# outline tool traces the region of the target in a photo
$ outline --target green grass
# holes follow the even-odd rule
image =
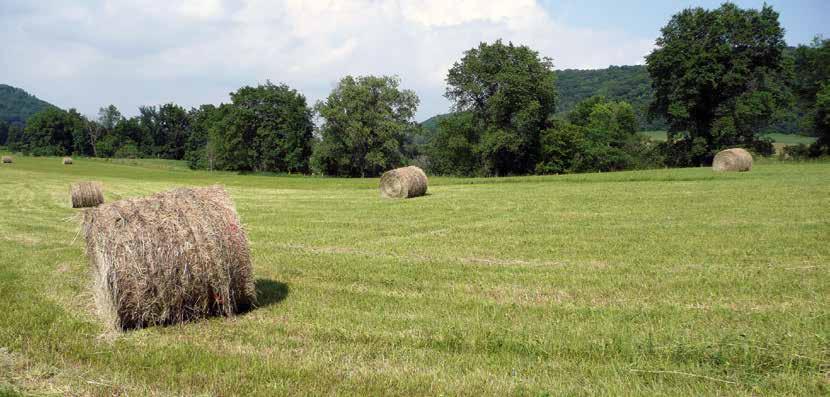
[[[771,138],[776,144],[789,145],[807,144],[808,145],[814,142],[817,138],[800,135],[776,133],[771,133],[764,136]],[[642,133],[652,140],[660,142],[667,141],[666,131],[643,131]]]
[[[643,131],[640,133],[646,136],[650,139],[650,140],[660,142],[665,142],[667,139],[667,131]]]
[[[13,165],[0,165],[0,357],[0,393],[46,394],[217,395],[351,394],[360,395],[827,395],[830,391],[830,211],[830,163],[758,161],[751,173],[715,174],[703,168],[537,177],[474,179],[432,178],[428,197],[399,201],[380,200],[375,179],[345,179],[194,172],[172,162],[135,160],[125,163],[83,159],[64,167],[58,158],[17,157]],[[106,334],[93,313],[85,259],[75,211],[68,207],[69,183],[86,179],[101,180],[108,200],[143,195],[180,185],[226,184],[248,230],[262,306],[242,316],[140,330],[117,335]]]

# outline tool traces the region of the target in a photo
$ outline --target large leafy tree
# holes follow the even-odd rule
[[[165,145],[165,137],[162,133],[159,127],[159,112],[157,106],[139,106],[139,113],[136,117],[142,130],[142,136],[140,141],[138,142],[139,150],[144,156],[160,157]]]
[[[811,153],[813,156],[830,155],[830,82],[823,84],[821,89],[817,92],[813,116],[814,122],[813,122],[815,131],[818,138],[816,142],[811,147]]]
[[[320,129],[321,139],[315,150],[314,157],[315,167],[325,174],[357,177],[376,176],[388,169],[402,165],[406,160],[406,140],[413,130],[419,128],[413,120],[419,101],[414,91],[399,88],[400,81],[397,77],[381,76],[368,76],[356,77],[348,76],[342,79],[326,100],[318,102],[315,109],[324,120]]]
[[[475,143],[474,152],[479,156],[483,169],[479,172],[490,175],[525,174],[534,171],[539,155],[539,137],[549,118],[554,114],[557,102],[556,97],[555,76],[550,58],[541,58],[537,52],[526,46],[517,46],[512,43],[505,44],[499,40],[491,44],[482,43],[476,48],[466,51],[462,59],[454,64],[448,72],[445,96],[454,102],[454,110],[458,112],[469,112],[472,116],[471,122],[478,136],[468,140]],[[458,131],[446,130],[438,133],[449,134],[466,134],[468,129]]]
[[[189,131],[189,118],[186,110],[180,106],[172,103],[168,103],[161,106],[158,111],[158,116],[157,123],[159,133],[163,138],[163,143],[160,147],[159,153],[160,157],[179,160],[184,158],[186,144]]]
[[[53,107],[48,107],[34,115],[29,119],[24,130],[25,140],[28,144],[28,151],[35,155],[66,155],[74,153],[87,155],[89,146],[85,128],[86,124],[85,119],[75,110],[66,111]]]
[[[810,45],[801,45],[795,49],[793,56],[794,60],[795,73],[793,81],[794,90],[799,100],[805,104],[807,108],[812,108],[816,102],[818,94],[824,84],[830,83],[830,39],[823,39],[817,36]]]
[[[731,146],[757,147],[761,129],[772,121],[781,109],[787,106],[789,101],[788,91],[780,82],[788,73],[783,54],[785,43],[777,12],[765,5],[761,10],[742,9],[731,3],[726,3],[717,9],[689,8],[673,16],[656,42],[657,48],[645,59],[656,92],[650,110],[654,115],[665,117],[670,126],[670,142],[677,142],[682,151],[673,151],[678,157],[673,160],[678,165],[697,165],[709,162],[716,151]]]
[[[822,39],[818,37],[809,46],[801,45],[795,51],[794,56],[795,72],[794,87],[800,106],[806,114],[803,120],[802,129],[818,137],[817,142],[810,147],[810,155],[817,156],[830,154],[830,39]]]
[[[209,104],[192,109],[188,112],[189,124],[189,131],[185,149],[185,158],[191,168],[198,169],[207,169],[212,170],[216,168],[217,155],[214,141],[210,139],[211,131],[221,124],[225,115],[225,111],[230,105],[222,105],[219,107]],[[218,135],[218,130],[213,132]]]
[[[303,95],[283,84],[277,85],[269,83],[255,87],[244,87],[231,94],[232,104],[222,109],[223,117],[216,125],[209,137],[211,148],[215,148],[217,167],[223,169],[280,172],[307,172],[309,168],[308,162],[312,151],[313,137],[312,113]]]
[[[475,126],[473,114],[469,112],[460,112],[447,115],[438,119],[436,132],[428,144],[427,151],[429,157],[430,171],[437,174],[456,175],[475,175],[484,173],[484,169],[480,155],[477,150],[481,134]]]

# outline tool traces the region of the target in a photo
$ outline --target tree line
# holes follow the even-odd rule
[[[744,10],[729,2],[716,9],[689,8],[675,15],[662,30],[655,49],[645,59],[654,94],[647,115],[668,125],[668,141],[657,145],[638,133],[643,116],[631,103],[595,96],[570,105],[567,113],[556,113],[561,105],[552,61],[527,46],[497,41],[470,49],[448,70],[445,95],[452,103],[452,113],[438,119],[436,128],[427,131],[413,120],[420,100],[413,91],[401,87],[399,78],[392,76],[344,76],[326,98],[311,106],[302,94],[284,84],[267,83],[231,92],[229,103],[185,109],[175,104],[139,107],[139,115],[127,118],[111,105],[100,110],[97,119],[88,119],[73,109],[48,108],[30,117],[24,129],[0,126],[0,135],[11,149],[38,155],[80,155],[102,157],[151,157],[185,160],[196,169],[323,174],[354,177],[377,176],[385,170],[410,163],[419,165],[436,174],[496,176],[618,170],[667,166],[694,166],[710,163],[715,153],[723,148],[741,146],[760,154],[772,154],[772,142],[763,138],[761,133],[797,105],[804,110],[804,127],[820,137],[814,145],[790,150],[793,156],[827,156],[830,119],[830,41],[819,39],[788,54],[776,12],[770,7]]]

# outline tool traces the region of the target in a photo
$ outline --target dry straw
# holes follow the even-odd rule
[[[64,157],[62,161],[64,165],[72,165],[73,163],[73,161],[71,157]]]
[[[713,162],[712,169],[719,172],[724,171],[737,171],[741,172],[746,171],[750,171],[752,167],[753,161],[752,155],[744,149],[740,148],[734,148],[718,152],[714,158]]]
[[[13,158],[10,156],[3,156],[2,159],[2,163],[13,163]]]
[[[126,329],[183,322],[214,315],[229,316],[255,304],[256,294],[247,238],[229,195],[219,185],[207,188],[177,189],[144,198],[122,200],[87,210],[84,215],[84,233],[93,275],[93,290],[99,315],[113,329]]]
[[[380,181],[380,189],[382,197],[389,198],[410,198],[424,195],[427,191],[428,183],[427,177],[422,169],[414,166],[409,166],[388,171],[383,174]]]
[[[74,208],[94,207],[104,203],[103,191],[102,186],[99,182],[80,182],[71,185],[70,191],[72,206]]]

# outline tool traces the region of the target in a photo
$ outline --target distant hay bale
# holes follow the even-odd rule
[[[125,199],[86,210],[83,221],[87,255],[91,262],[95,302],[100,316],[113,329],[127,329],[184,322],[209,316],[230,316],[256,303],[256,294],[247,238],[230,197],[221,186],[176,189],[144,198]]]
[[[723,171],[736,171],[741,172],[746,171],[750,171],[752,167],[753,161],[752,155],[744,149],[740,148],[733,148],[718,152],[714,158],[712,166],[712,170],[720,172]]]
[[[81,208],[97,206],[105,202],[104,201],[102,185],[97,182],[80,182],[71,185],[70,191],[72,206],[74,208]]]
[[[13,163],[13,158],[10,156],[3,156],[2,159],[2,163]]]
[[[73,163],[73,162],[72,158],[68,157],[64,157],[62,162],[63,162],[64,165],[72,165]]]
[[[383,174],[380,181],[380,189],[382,197],[389,198],[410,198],[424,195],[428,187],[428,180],[426,175],[422,169],[414,166],[409,166],[388,171]]]

